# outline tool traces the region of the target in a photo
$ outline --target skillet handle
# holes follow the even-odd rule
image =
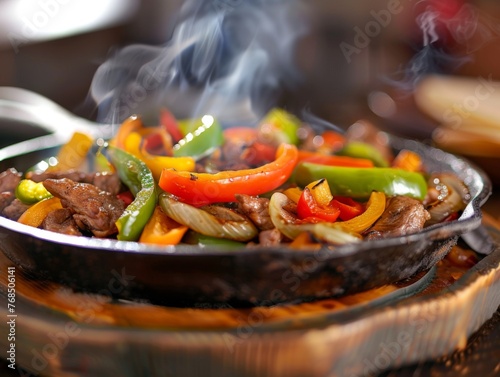
[[[8,157],[31,152],[31,151],[53,147],[57,146],[69,140],[72,134],[76,131],[83,132],[89,134],[95,138],[100,138],[108,139],[113,135],[113,125],[98,124],[76,116],[57,104],[47,98],[33,92],[24,89],[12,87],[0,87],[0,120],[27,123],[42,130],[46,135],[38,137],[28,140],[0,149],[0,161]]]

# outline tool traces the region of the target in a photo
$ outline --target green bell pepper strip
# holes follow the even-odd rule
[[[295,182],[300,186],[304,187],[308,184],[319,179],[324,178],[328,181],[332,194],[337,195],[348,196],[357,199],[367,199],[370,195],[372,191],[377,191],[382,192],[389,196],[401,195],[423,200],[427,193],[427,183],[422,174],[394,168],[357,168],[328,166],[304,162],[297,165],[294,174]]]
[[[36,203],[44,199],[52,197],[52,194],[47,190],[45,188],[42,182],[38,183],[28,179],[24,179],[19,182],[16,188],[15,193],[16,198],[25,204],[31,205]]]
[[[188,244],[195,245],[210,247],[211,246],[215,246],[219,248],[228,249],[240,249],[246,246],[246,243],[236,241],[228,239],[219,238],[205,235],[191,230],[183,237],[183,242]]]
[[[351,141],[346,144],[337,154],[342,156],[346,156],[356,158],[360,158],[367,159],[372,161],[376,167],[389,167],[389,162],[384,157],[381,152],[372,145],[363,142]]]
[[[223,131],[219,122],[209,115],[205,115],[200,119],[201,124],[195,123],[196,125],[193,130],[187,133],[178,143],[173,146],[173,150],[172,152],[174,157],[192,157],[196,160],[209,154],[216,148],[222,145],[224,141]]]
[[[299,142],[298,131],[301,125],[301,121],[293,115],[282,109],[275,108],[268,113],[261,122],[260,127],[260,132],[274,139],[275,139],[275,144],[279,144],[284,143],[298,145]],[[270,129],[266,129],[265,126],[270,127]]]
[[[108,155],[118,174],[123,183],[127,186],[135,197],[132,203],[128,205],[123,213],[116,222],[118,230],[118,240],[135,241],[139,239],[143,229],[154,211],[157,201],[155,182],[151,171],[143,162],[127,152],[113,146],[108,146]]]

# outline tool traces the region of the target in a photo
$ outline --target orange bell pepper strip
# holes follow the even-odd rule
[[[159,181],[163,168],[171,168],[182,171],[193,171],[195,167],[195,160],[190,157],[176,157],[153,155],[147,152],[145,148],[141,148],[142,136],[137,132],[131,132],[125,140],[125,150],[143,161],[151,171],[156,181]]]
[[[143,128],[143,124],[141,119],[137,115],[132,115],[124,121],[122,123],[118,129],[116,134],[112,142],[115,146],[121,149],[125,149],[125,142],[127,138],[132,132],[136,132]]]
[[[53,166],[50,166],[46,171],[65,171],[79,168],[85,163],[88,153],[92,146],[93,138],[86,134],[79,132],[74,132],[74,133],[69,141],[61,147],[56,157],[58,163]]]
[[[317,164],[333,166],[356,167],[362,168],[363,167],[373,167],[374,163],[370,160],[361,158],[357,158],[346,156],[329,155],[313,152],[301,150],[299,152],[299,162],[309,162]]]
[[[372,226],[375,223],[385,210],[386,206],[386,196],[383,192],[379,192],[373,191],[366,205],[366,210],[360,215],[355,217],[350,220],[338,223],[343,228],[349,231],[357,233],[362,233]]]
[[[27,225],[34,227],[39,227],[49,212],[59,209],[63,208],[60,199],[55,197],[52,197],[38,202],[27,209],[21,216],[18,220],[18,222]]]
[[[392,167],[401,169],[412,172],[418,172],[422,171],[423,163],[421,157],[416,153],[412,151],[408,150],[401,150],[395,158],[392,163]]]
[[[193,173],[171,169],[163,169],[158,185],[165,191],[175,196],[182,202],[196,206],[201,206],[213,203],[236,201],[235,194],[259,195],[277,188],[289,179],[296,165],[298,157],[297,147],[291,144],[281,144],[277,151],[276,159],[272,162],[253,169],[246,169],[234,171],[223,171],[215,174],[203,173]]]
[[[148,222],[143,230],[138,242],[144,243],[162,245],[175,245],[179,243],[189,227],[180,224],[170,218],[163,212],[159,206],[157,206]]]

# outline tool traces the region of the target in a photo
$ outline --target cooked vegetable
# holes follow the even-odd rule
[[[371,145],[367,143],[356,141],[351,141],[346,143],[342,150],[337,153],[342,156],[347,156],[355,158],[366,159],[371,160],[375,166],[380,167],[388,167],[389,163],[384,157],[378,149]]]
[[[464,209],[467,201],[470,199],[470,195],[466,186],[454,175],[446,173],[442,173],[432,175],[429,180],[429,186],[437,192],[437,196],[433,202],[427,208],[431,218],[426,222],[426,226],[432,225],[445,220],[451,215]]]
[[[43,183],[37,183],[29,179],[22,179],[19,183],[15,191],[16,198],[22,202],[26,204],[33,204],[38,202],[41,200],[52,197],[52,194],[45,189]]]
[[[219,122],[209,115],[205,115],[201,119],[195,123],[196,127],[185,135],[173,148],[173,157],[191,157],[195,159],[198,159],[209,154],[223,143],[223,132]]]
[[[150,169],[146,165],[146,164],[134,156],[120,149],[113,146],[108,146],[108,152],[111,161],[115,167],[121,179],[130,190],[135,197],[134,201],[127,207],[116,223],[119,232],[117,238],[120,240],[134,241],[138,240],[144,227],[155,209],[157,197],[156,196],[154,179]]]
[[[362,233],[372,226],[380,217],[384,211],[386,206],[386,197],[384,193],[375,191],[371,193],[370,198],[366,206],[366,210],[361,214],[347,221],[340,223],[342,227],[352,232]]]
[[[75,132],[69,142],[62,146],[57,156],[57,164],[48,168],[51,170],[63,171],[80,168],[85,163],[88,153],[92,146],[93,140],[89,135],[79,132]]]
[[[60,199],[55,197],[45,199],[38,202],[27,209],[21,216],[18,220],[20,223],[34,227],[39,227],[49,212],[59,209],[63,208]]]
[[[277,229],[287,237],[292,240],[299,236],[302,232],[310,232],[318,239],[333,244],[341,244],[353,242],[358,242],[362,239],[360,235],[350,232],[341,227],[341,223],[329,223],[325,222],[315,223],[304,223],[299,220],[292,214],[285,209],[286,205],[289,203],[289,199],[282,193],[276,192],[271,196],[269,207],[269,212],[273,223]]]
[[[195,160],[190,157],[174,157],[154,155],[148,153],[146,149],[141,147],[142,136],[136,132],[132,132],[127,137],[125,141],[125,150],[133,155],[145,163],[151,171],[155,179],[159,180],[161,173],[164,168],[171,168],[184,171],[193,171],[195,167]]]
[[[334,166],[357,167],[373,167],[374,165],[373,161],[369,159],[345,156],[329,155],[317,153],[316,152],[304,151],[300,150],[298,162],[307,162],[319,164],[324,165]]]
[[[300,120],[291,114],[282,109],[273,109],[266,115],[260,124],[258,131],[259,135],[262,139],[267,140],[269,144],[279,145],[283,143],[296,145],[299,143],[298,130],[301,124]]]
[[[145,226],[139,239],[139,242],[160,245],[175,245],[179,243],[189,227],[180,224],[171,219],[157,206],[154,211],[153,214]]]
[[[304,162],[297,165],[294,174],[295,181],[299,186],[304,186],[315,180],[326,178],[334,195],[338,195],[349,196],[353,198],[360,199],[368,198],[373,190],[385,193],[387,196],[404,195],[423,200],[427,192],[427,184],[422,174],[393,168],[360,168],[338,167],[328,166]]]
[[[171,169],[164,169],[160,177],[159,186],[165,191],[174,195],[184,202],[196,206],[200,206],[220,202],[228,202],[235,201],[235,194],[259,195],[270,191],[280,186],[288,180],[296,164],[298,151],[294,145],[284,144],[278,148],[276,160],[258,168],[233,171],[225,171],[213,174],[205,173],[193,173]]]
[[[421,157],[416,153],[412,151],[408,150],[401,150],[397,155],[392,163],[392,167],[414,172],[418,172],[422,171],[423,167],[423,163]]]
[[[250,240],[257,236],[258,231],[251,221],[245,217],[227,208],[221,207],[211,207],[197,208],[193,206],[179,201],[165,193],[160,194],[160,206],[167,215],[179,223],[184,225],[202,234],[213,237],[222,238],[245,242]]]

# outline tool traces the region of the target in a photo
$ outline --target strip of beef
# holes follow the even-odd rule
[[[96,186],[100,189],[108,192],[114,195],[118,194],[121,190],[122,186],[119,176],[113,173],[107,172],[87,173],[75,170],[70,170],[66,171],[60,171],[36,172],[27,172],[26,177],[36,182],[41,182],[47,179],[58,179],[67,178],[75,182],[92,184]]]
[[[9,191],[5,191],[0,193],[0,213],[2,213],[4,209],[10,205],[15,198],[15,194],[14,193]]]
[[[425,223],[430,217],[429,213],[425,209],[422,203],[415,199],[404,196],[396,196],[389,199],[388,204],[383,214],[377,221],[365,234],[365,239],[377,239],[401,236],[419,232],[423,228]]]
[[[41,225],[42,228],[51,231],[63,234],[81,236],[82,234],[79,229],[75,221],[72,216],[73,214],[71,210],[67,208],[61,208],[48,213]]]
[[[2,214],[5,217],[12,220],[17,221],[21,216],[30,206],[21,202],[21,201],[17,199],[13,199],[13,200],[8,206],[3,209]]]
[[[235,195],[238,202],[238,209],[248,217],[250,218],[252,222],[256,225],[259,230],[269,230],[274,228],[273,224],[270,217],[268,207],[269,209],[269,199],[246,195],[242,194]]]
[[[93,174],[93,178],[91,183],[100,189],[115,195],[122,191],[122,183],[118,174],[106,172],[98,172]]]
[[[123,201],[119,200],[116,196],[101,190],[92,184],[75,182],[66,178],[60,179],[47,179],[43,181],[45,188],[53,195],[61,199],[61,203],[63,207],[71,209],[74,213],[73,217],[79,228],[90,231],[97,237],[106,237],[117,233],[115,222],[121,215],[125,208]]]
[[[262,246],[274,246],[278,245],[282,243],[285,237],[278,229],[274,228],[273,229],[261,231],[259,234],[259,245]]]
[[[21,179],[21,173],[19,173],[15,168],[11,168],[1,173],[0,174],[0,193],[3,192],[14,192]]]

